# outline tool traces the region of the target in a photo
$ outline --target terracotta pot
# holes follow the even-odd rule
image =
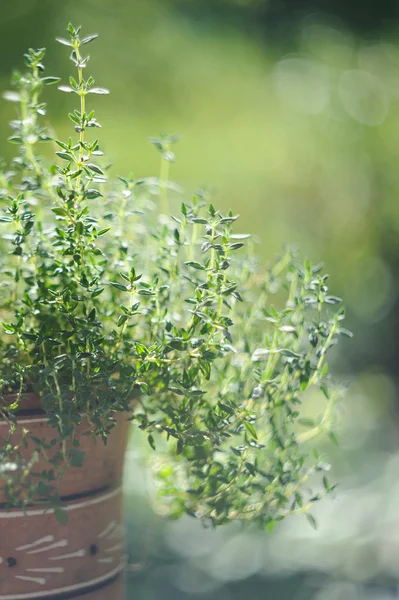
[[[68,518],[67,524],[59,524],[54,515],[54,510],[35,505],[29,506],[27,510],[12,509],[8,511],[0,507],[0,600],[56,599],[77,598],[82,595],[87,600],[104,599],[123,600],[123,588],[121,575],[124,565],[122,502],[120,483],[129,422],[126,414],[120,414],[105,447],[101,440],[96,441],[90,436],[80,437],[80,449],[86,453],[83,467],[69,467],[58,486]],[[18,422],[32,435],[47,441],[54,439],[56,432],[50,427],[44,414],[37,411],[38,398],[32,395],[25,401],[35,413],[18,417]],[[30,441],[23,453],[28,459],[34,442]],[[34,470],[39,472],[48,467],[47,463],[37,463]],[[89,428],[84,422],[77,430],[78,436]],[[0,420],[0,440],[3,436],[1,430],[8,425]],[[0,503],[5,500],[0,494]],[[15,436],[22,435],[17,431]]]
[[[76,435],[80,441],[79,450],[85,452],[85,459],[83,467],[70,467],[63,473],[62,477],[55,485],[59,494],[63,498],[67,498],[109,488],[119,482],[122,478],[123,462],[129,427],[129,422],[125,413],[118,413],[115,417],[117,422],[108,438],[106,447],[101,439],[81,435],[91,429],[83,417],[82,423],[76,430]],[[56,430],[49,426],[45,415],[40,409],[40,398],[35,394],[25,394],[21,402],[22,413],[30,412],[32,414],[22,414],[18,418],[19,426],[12,438],[13,443],[17,444],[21,439],[21,427],[28,431],[26,439],[27,447],[21,452],[24,458],[29,459],[36,445],[31,438],[38,438],[48,443],[58,436]],[[33,465],[32,474],[39,474],[50,467],[46,460],[40,460]],[[2,429],[9,430],[6,421],[0,420],[0,439],[3,438]],[[15,400],[15,396],[6,396],[5,401],[11,404]],[[5,502],[5,497],[0,489],[0,504]],[[54,448],[53,452],[59,451],[60,445]]]

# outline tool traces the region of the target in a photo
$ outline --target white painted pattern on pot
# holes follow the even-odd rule
[[[85,556],[86,556],[86,550],[82,549],[80,549],[80,550],[62,555],[53,557],[50,557],[49,560],[65,560],[73,558],[81,558]]]
[[[122,550],[123,548],[123,544],[121,543],[117,543],[119,544],[116,544],[110,548],[106,549],[105,552],[110,553],[114,552],[118,550]]]
[[[65,569],[62,567],[51,567],[47,568],[27,568],[26,570],[27,572],[46,573],[64,573]]]
[[[114,561],[114,557],[109,557],[105,558],[101,558],[97,559],[97,562],[102,563],[112,563]]]
[[[119,539],[119,538],[123,537],[124,529],[123,525],[121,523],[117,523],[112,532],[109,533],[106,537],[111,540]]]
[[[39,539],[32,543],[21,546],[15,549],[18,551],[28,550],[35,547],[40,545],[43,543],[47,543],[54,542],[56,538],[52,535],[48,535],[44,537]]]
[[[47,582],[47,578],[43,575],[62,574],[66,570],[62,567],[44,567],[42,568],[26,568],[25,572],[40,574],[44,576],[19,575],[15,575],[16,579],[29,582],[43,587]],[[44,592],[40,591],[40,598],[47,595],[62,593],[68,591],[83,590],[96,584],[97,582],[106,581],[108,577],[112,577],[115,573],[115,568],[111,572],[86,582]],[[83,558],[87,554],[86,550],[82,549],[77,551],[62,555],[46,557],[49,560],[63,560],[75,558]],[[16,600],[22,598],[39,598],[38,594],[33,592],[28,594],[4,595],[0,595],[0,600]],[[22,550],[40,545],[42,543],[47,543],[52,536],[46,536],[42,538],[24,546],[20,546],[18,550]],[[56,543],[46,546],[35,551],[37,553],[41,552],[46,553],[58,547],[65,547],[64,540],[60,543]],[[123,549],[123,543],[121,542],[112,547],[105,548],[105,552],[114,553],[118,550]],[[114,556],[103,558],[98,558],[97,562],[103,564],[113,563],[116,560]],[[119,563],[118,569],[122,570],[123,564]],[[115,529],[120,526],[120,524],[115,522]],[[3,558],[0,558],[0,562],[4,562]],[[34,552],[27,552],[28,555]]]
[[[47,423],[50,419],[46,416],[45,416],[39,415],[41,416],[33,416],[29,418],[25,418],[21,417],[18,418],[18,424],[42,423]],[[9,428],[9,423],[8,421],[4,419],[0,419],[0,426],[3,425],[7,425]],[[83,419],[86,415],[86,413],[80,413],[80,415]]]
[[[21,551],[35,547],[37,549],[26,552],[27,555],[45,553],[60,547],[64,547],[68,545],[68,541],[64,540],[40,547],[40,544],[47,544],[50,538],[54,540],[54,536],[46,536],[28,544],[15,549]],[[121,531],[121,541],[111,547],[105,548],[103,552],[110,553],[114,553],[119,550],[123,550],[123,544],[122,540],[123,534],[123,528],[120,527],[120,523],[114,521],[112,529],[107,528],[110,532],[105,539],[109,538],[115,530]],[[55,561],[86,557],[87,553],[85,549],[79,549],[79,550],[65,554],[47,557],[47,560]],[[54,574],[64,573],[65,569],[62,567],[45,567],[41,568],[27,568],[26,571],[31,573]],[[21,575],[15,575],[16,579],[27,581],[41,585],[45,585],[48,580],[44,577],[37,577]],[[114,563],[115,557],[109,557],[97,558],[97,563]],[[103,533],[96,537],[104,538]],[[0,562],[4,562],[1,557]],[[0,600],[4,597],[0,595]]]
[[[47,581],[45,578],[43,578],[27,576],[17,575],[16,578],[17,579],[34,583],[41,585],[45,585]]]
[[[50,550],[61,547],[66,547],[68,544],[68,540],[64,539],[61,540],[53,543],[48,546],[46,546],[32,550],[28,551],[27,554],[36,554],[49,551]],[[37,545],[38,541],[34,544]],[[24,548],[23,546],[22,549]]]
[[[100,503],[106,503],[120,493],[120,488],[83,501],[76,501],[65,506],[66,510],[84,509],[92,516],[91,505],[98,505],[103,515],[100,525],[100,533],[91,530],[90,537],[85,536],[80,541],[85,547],[70,544],[68,537],[68,529],[64,529],[64,536],[57,540],[56,536],[51,534],[43,535],[37,539],[24,544],[19,543],[14,550],[4,548],[4,539],[1,559],[2,569],[7,568],[7,577],[29,584],[26,592],[20,588],[11,593],[13,587],[5,589],[3,595],[0,590],[0,600],[42,599],[48,596],[71,592],[82,592],[95,585],[105,583],[119,573],[123,569],[124,563],[120,561],[123,556],[123,539],[124,529],[120,520],[113,520],[104,529],[104,517],[109,509],[107,503],[102,508]],[[87,565],[87,559],[100,567],[100,572],[93,569],[91,573],[89,568],[86,580],[75,584],[64,585],[74,578],[74,573],[81,572],[82,565]],[[52,511],[47,509],[41,510],[0,512],[0,518],[6,518],[12,513],[15,518],[24,517],[29,513],[45,518],[48,525],[48,516]],[[53,561],[65,561],[66,567],[57,565]],[[110,570],[103,574],[108,565]],[[79,520],[80,511],[76,515]]]
[[[109,579],[111,579],[123,571],[126,565],[126,561],[124,559],[117,567],[103,575],[93,579],[84,583],[75,584],[51,590],[44,590],[40,591],[40,596],[35,592],[23,594],[0,595],[0,600],[38,600],[49,596],[77,591],[84,591],[84,590],[105,582]]]
[[[98,535],[98,538],[101,539],[105,537],[108,537],[115,529],[117,525],[117,522],[115,521],[111,521],[107,527]]]
[[[43,423],[49,421],[48,417],[34,417],[32,418],[18,418],[18,424]],[[0,426],[3,425],[7,425],[9,428],[9,423],[1,418],[0,422]]]

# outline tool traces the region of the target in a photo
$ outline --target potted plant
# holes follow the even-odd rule
[[[27,72],[13,74],[14,91],[5,96],[19,106],[10,141],[20,149],[10,166],[3,165],[1,176],[1,309],[2,331],[0,338],[2,399],[0,411],[1,453],[0,562],[4,568],[0,583],[0,600],[80,596],[107,598],[124,565],[120,484],[124,452],[130,420],[146,433],[150,446],[159,453],[159,479],[163,510],[173,517],[189,514],[215,526],[233,521],[252,522],[271,531],[284,516],[305,512],[316,501],[333,489],[325,474],[328,466],[306,442],[325,432],[334,439],[334,410],[339,394],[328,373],[326,355],[341,334],[350,335],[341,325],[344,315],[339,298],[330,295],[321,267],[299,262],[291,249],[267,267],[257,257],[251,237],[233,232],[237,215],[222,215],[201,191],[191,201],[177,200],[182,190],[168,179],[176,136],[150,139],[161,154],[160,177],[144,178],[128,177],[109,184],[107,163],[95,134],[100,126],[89,102],[92,94],[109,94],[87,74],[86,46],[98,36],[81,37],[80,30],[68,25],[68,39],[57,39],[68,48],[77,74],[58,88],[79,102],[69,115],[73,135],[63,142],[41,124],[46,108],[40,96],[44,88],[60,80],[43,75],[45,49],[29,50],[25,57]],[[309,390],[319,390],[320,417],[304,418],[302,407]],[[38,151],[42,141],[55,148],[56,163],[50,162]],[[322,483],[312,492],[307,489],[320,471]],[[171,202],[180,207],[177,215],[169,216]]]

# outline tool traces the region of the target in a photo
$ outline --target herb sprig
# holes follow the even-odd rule
[[[84,414],[92,434],[106,440],[117,412],[132,411],[131,418],[146,433],[150,446],[157,451],[160,493],[168,513],[176,518],[187,513],[216,525],[232,521],[255,522],[270,530],[285,516],[303,512],[335,487],[325,476],[329,467],[308,442],[325,433],[335,441],[335,408],[340,393],[328,373],[327,354],[341,335],[352,335],[341,326],[344,315],[339,298],[330,295],[321,267],[299,262],[295,252],[287,248],[282,257],[268,266],[261,263],[249,235],[234,233],[238,215],[221,213],[202,191],[190,201],[182,199],[179,214],[169,216],[171,199],[175,205],[182,190],[169,179],[177,135],[150,139],[161,155],[160,176],[149,178],[126,177],[110,183],[101,145],[95,134],[101,126],[90,106],[90,96],[110,93],[86,74],[89,59],[84,50],[97,36],[81,37],[80,29],[68,25],[68,38],[57,40],[69,49],[76,74],[58,88],[78,101],[69,114],[73,129],[68,140],[58,140],[41,123],[47,107],[40,98],[44,88],[60,79],[43,76],[45,49],[31,50],[24,56],[28,72],[13,74],[14,91],[5,96],[17,104],[18,113],[10,140],[19,147],[19,154],[1,171],[2,236],[0,305],[2,317],[0,380],[3,393],[17,393],[17,400],[0,411],[11,427],[1,449],[0,473],[10,506],[23,506],[39,496],[58,503],[54,472],[61,474],[68,464],[83,462],[74,433]],[[59,452],[52,452],[47,472],[35,473],[35,460],[48,452],[38,439],[29,465],[22,457],[21,448],[13,442],[18,425],[16,416],[26,391],[36,391],[62,442]],[[319,394],[320,416],[305,420],[302,408],[315,389]],[[42,141],[55,147],[55,162],[49,165],[38,148]],[[316,473],[321,473],[322,485],[308,491]]]

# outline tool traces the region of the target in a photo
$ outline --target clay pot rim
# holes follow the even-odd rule
[[[97,496],[116,495],[121,489],[121,481],[116,480],[113,484],[91,489],[76,493],[60,496],[60,500],[63,502],[72,504],[82,501],[90,501],[91,498],[96,498]],[[24,505],[23,509],[38,509],[38,505],[34,503]],[[8,506],[6,502],[0,502],[0,511],[8,508]],[[10,512],[21,511],[21,507],[16,507],[9,508]],[[43,511],[47,510],[44,506]]]
[[[9,393],[3,394],[3,402],[0,402],[0,408],[6,410],[8,405],[14,403],[19,397],[20,401],[20,408],[14,412],[15,417],[38,416],[42,416],[48,414],[41,406],[41,397],[39,393],[35,392],[22,392],[20,393]],[[136,394],[134,390],[132,396],[133,401],[139,394],[137,388]]]
[[[16,417],[23,416],[43,415],[45,412],[40,406],[41,399],[39,394],[35,392],[22,392],[20,393],[9,393],[3,394],[3,400],[0,405],[2,409],[7,409],[8,405],[13,404],[19,397],[20,401],[20,408],[14,413]]]

